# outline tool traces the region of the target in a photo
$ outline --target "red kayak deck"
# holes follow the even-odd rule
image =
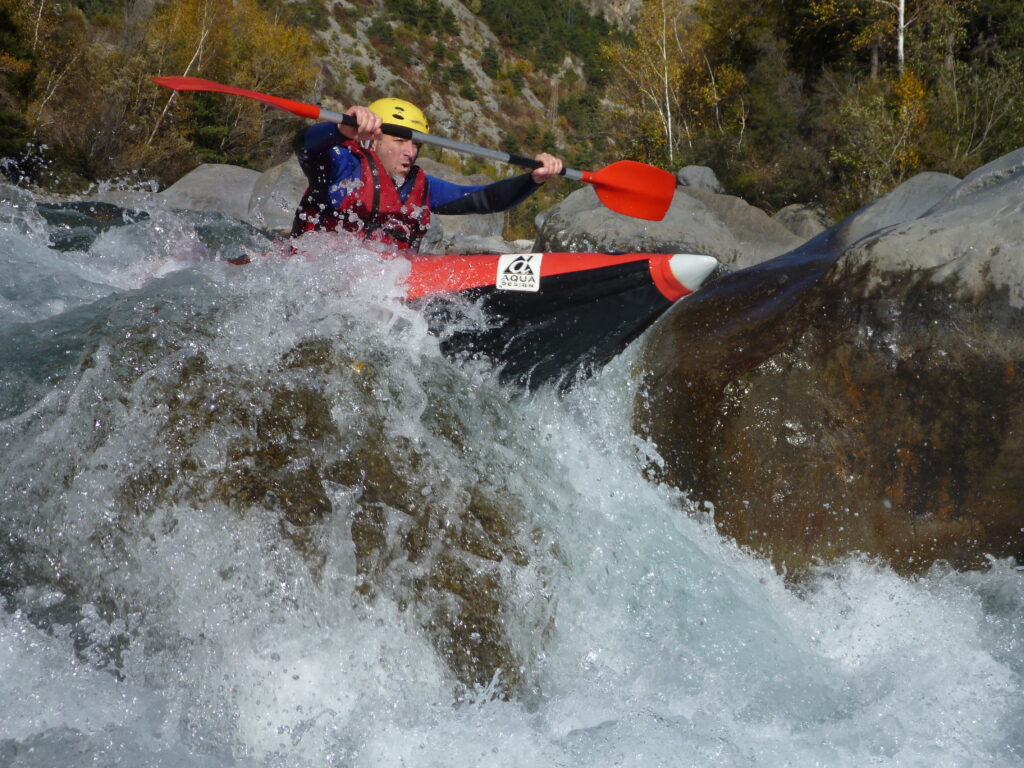
[[[534,388],[552,382],[565,389],[607,363],[679,300],[696,291],[719,264],[713,257],[690,254],[622,254],[537,252],[510,254],[445,255],[401,254],[412,266],[406,281],[406,300],[421,308],[445,355],[457,359],[486,357],[494,362],[502,380]],[[487,319],[485,324],[473,319],[480,311]],[[231,263],[244,264],[250,261],[245,256]]]
[[[524,254],[457,256],[411,256],[407,299],[422,306],[431,329],[439,336],[442,352],[456,359],[486,357],[494,362],[502,380],[534,388],[552,382],[564,389],[603,366],[678,301],[696,290],[718,265],[717,260],[703,255],[661,254],[532,253]],[[479,310],[488,320],[482,325],[471,317]]]
[[[412,271],[406,281],[408,288],[407,299],[412,300],[439,293],[456,293],[472,289],[493,286],[499,290],[537,291],[541,289],[545,278],[572,273],[587,272],[639,261],[647,261],[652,283],[668,301],[673,302],[693,292],[714,267],[714,260],[707,256],[633,253],[623,254],[538,252],[517,254],[433,255],[418,254],[406,256],[412,264]],[[690,261],[688,276],[682,278],[672,266],[682,258]]]

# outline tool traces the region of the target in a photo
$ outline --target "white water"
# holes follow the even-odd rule
[[[630,431],[631,352],[564,399],[547,392],[509,398],[482,365],[460,366],[443,359],[420,317],[392,300],[401,266],[359,251],[332,255],[313,239],[314,261],[264,259],[244,269],[213,262],[190,217],[154,210],[148,220],[106,231],[86,251],[57,252],[32,200],[6,189],[0,206],[0,531],[0,768],[28,766],[1008,766],[1024,764],[1022,573],[1002,561],[983,574],[936,570],[912,581],[858,558],[826,569],[794,592],[769,567],[718,536],[700,505],[647,478],[658,455]],[[429,505],[457,510],[474,488],[490,488],[520,511],[514,531],[531,565],[500,570],[508,598],[502,617],[526,685],[508,701],[497,695],[501,682],[466,690],[423,628],[431,604],[402,609],[419,566],[399,559],[390,564],[376,599],[359,596],[350,524],[367,488],[328,483],[333,512],[312,530],[324,566],[317,570],[282,533],[281,513],[270,504],[231,510],[216,492],[231,443],[260,431],[239,421],[231,403],[267,410],[273,390],[306,387],[322,393],[344,443],[410,444],[423,463],[396,461],[397,472]],[[342,365],[325,373],[280,364],[309,338],[327,339]],[[181,373],[199,353],[208,361],[198,384]],[[176,394],[199,404],[182,428]],[[144,499],[128,513],[126,486]],[[391,510],[388,521],[400,534],[404,516]]]

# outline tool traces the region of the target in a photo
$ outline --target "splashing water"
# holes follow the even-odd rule
[[[1024,710],[1021,703],[1023,579],[1012,565],[997,561],[983,574],[937,570],[911,581],[863,558],[822,568],[798,588],[787,587],[773,569],[719,537],[699,502],[650,479],[658,453],[630,430],[633,349],[567,396],[503,390],[485,363],[452,363],[442,356],[422,317],[397,301],[403,264],[310,234],[303,242],[309,258],[266,258],[237,269],[217,259],[273,247],[257,233],[228,220],[151,209],[79,235],[20,189],[0,192],[0,596],[0,766],[229,766],[537,765],[594,766],[1000,766],[1024,764]]]

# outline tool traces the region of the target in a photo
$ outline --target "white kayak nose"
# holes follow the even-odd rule
[[[719,263],[717,259],[708,255],[694,254],[675,254],[669,260],[669,265],[673,276],[680,284],[690,291],[696,291],[713,271],[718,267]]]

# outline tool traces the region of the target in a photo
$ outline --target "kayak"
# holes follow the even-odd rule
[[[524,253],[495,255],[410,255],[411,271],[406,280],[408,302],[422,308],[432,332],[439,336],[442,352],[455,359],[488,359],[495,364],[500,380],[533,389],[552,382],[565,389],[604,366],[675,303],[696,291],[719,264],[713,257],[693,254]],[[469,313],[487,318],[485,323],[469,320]]]
[[[552,382],[564,390],[604,366],[678,301],[695,292],[719,264],[715,258],[706,255],[629,253],[623,254],[538,252],[534,253],[455,255],[402,254],[412,265],[405,282],[405,300],[422,311],[445,356],[458,360],[489,359],[496,367],[500,380],[534,389]],[[251,263],[248,255],[227,261],[235,266]]]

